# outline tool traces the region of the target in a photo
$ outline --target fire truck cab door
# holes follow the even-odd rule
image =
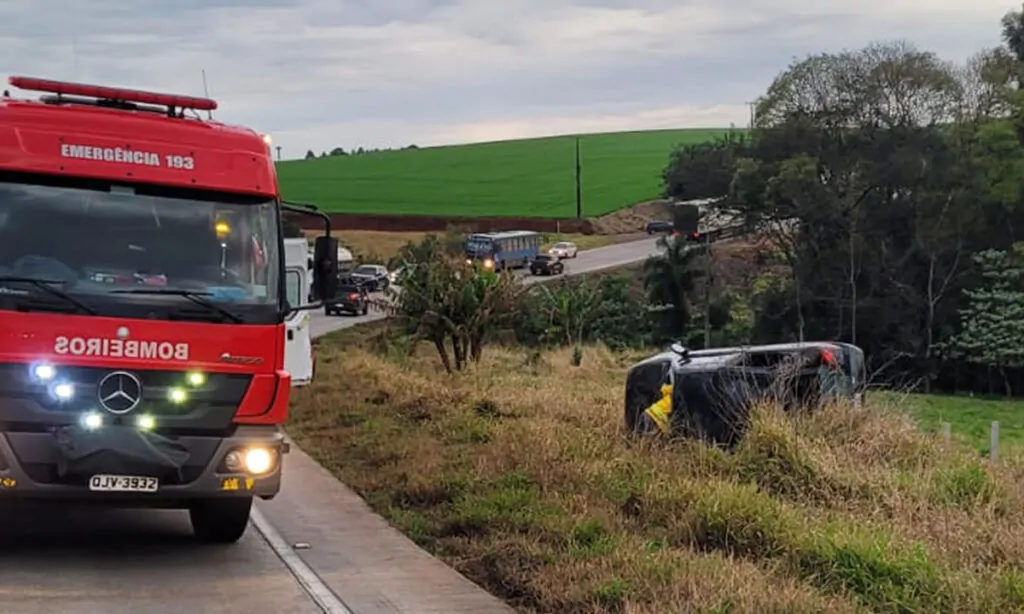
[[[293,386],[306,386],[312,381],[314,369],[314,357],[310,332],[310,311],[293,312],[285,323],[285,351],[284,362],[285,370],[290,373]],[[308,303],[310,290],[307,269],[306,239],[285,239],[285,248],[286,264],[285,275],[288,304],[301,305]],[[292,241],[301,241],[301,246],[293,247],[287,244]]]

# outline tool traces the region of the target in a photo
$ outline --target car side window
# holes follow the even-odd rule
[[[287,270],[285,275],[286,285],[286,298],[290,306],[297,307],[302,304],[301,292],[302,278],[300,273],[295,270]]]

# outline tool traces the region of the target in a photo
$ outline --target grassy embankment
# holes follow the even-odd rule
[[[278,166],[280,184],[286,199],[317,203],[325,211],[343,213],[455,216],[575,217],[575,144],[572,136],[553,137],[472,144],[282,162]],[[581,137],[584,215],[593,218],[659,196],[662,187],[661,171],[666,167],[672,148],[681,143],[708,141],[725,131],[724,130],[668,130],[585,135]]]
[[[322,341],[317,384],[298,392],[290,431],[301,445],[412,539],[523,612],[662,614],[668,612],[1007,612],[1024,610],[1024,517],[1024,462],[1009,451],[992,467],[969,444],[946,444],[917,428],[899,412],[907,407],[873,405],[861,411],[839,406],[812,417],[786,418],[767,408],[760,410],[748,439],[729,455],[694,442],[638,444],[624,435],[621,425],[623,369],[635,358],[590,347],[580,368],[571,367],[569,350],[534,355],[515,349],[488,348],[481,365],[449,379],[426,346],[408,357],[400,343],[366,339],[366,329]],[[953,401],[913,400],[910,407],[935,421],[992,408],[956,409]],[[894,398],[875,394],[875,402],[889,403]]]

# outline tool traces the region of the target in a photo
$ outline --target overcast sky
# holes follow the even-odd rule
[[[950,60],[961,60],[980,48],[998,44],[1000,17],[1021,3],[992,0],[733,0],[278,0],[1,0],[0,5],[0,75],[17,74],[202,94],[201,70],[206,69],[211,96],[221,103],[218,120],[243,124],[271,133],[287,158],[334,147],[428,145],[607,130],[743,125],[749,116],[746,102],[754,99],[793,58],[814,52],[860,46],[875,40],[905,38]]]

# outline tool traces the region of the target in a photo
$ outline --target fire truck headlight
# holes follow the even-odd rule
[[[75,392],[75,388],[73,384],[66,382],[56,384],[52,387],[51,392],[56,399],[60,401],[67,401],[74,397]]]
[[[273,455],[269,450],[262,448],[252,448],[246,451],[244,459],[246,472],[257,475],[269,472],[273,467]]]
[[[103,424],[103,416],[96,412],[89,412],[81,415],[80,422],[82,427],[88,430],[94,430],[100,428]]]
[[[179,404],[183,403],[187,400],[188,396],[187,392],[182,388],[175,387],[168,390],[168,398],[171,402],[175,404]]]
[[[198,387],[202,386],[206,382],[206,377],[204,373],[198,372],[190,372],[187,376],[187,380],[189,384],[194,387]]]
[[[141,415],[137,417],[136,423],[137,427],[142,430],[152,430],[155,426],[155,418],[150,415]]]
[[[32,367],[32,374],[37,380],[44,381],[51,381],[56,375],[56,369],[53,365],[47,364],[37,364]]]

